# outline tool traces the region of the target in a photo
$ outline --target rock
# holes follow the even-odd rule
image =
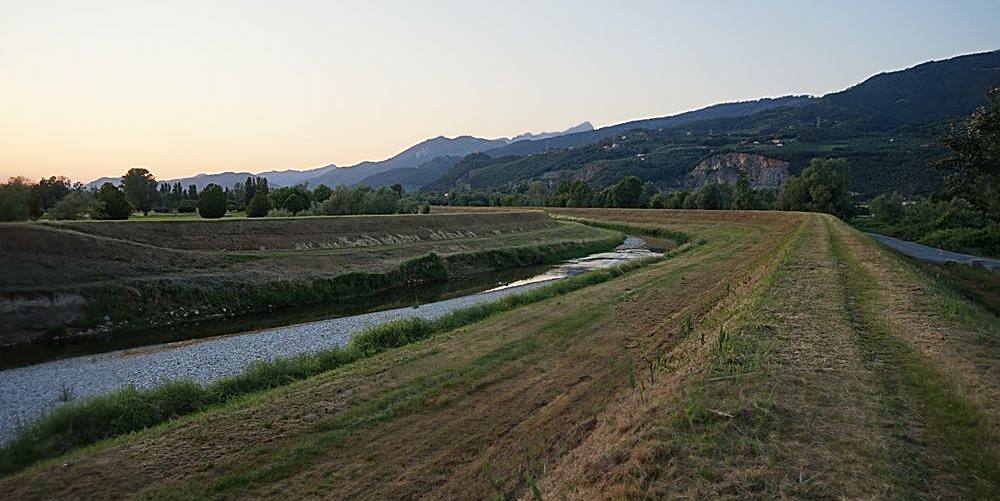
[[[725,153],[711,156],[698,163],[693,169],[684,183],[685,188],[698,188],[710,183],[722,183],[735,184],[741,171],[746,173],[752,188],[778,188],[789,177],[788,162],[753,153]]]

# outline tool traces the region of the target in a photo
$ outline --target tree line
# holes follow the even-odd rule
[[[429,212],[429,204],[422,198],[406,193],[400,184],[376,189],[361,185],[350,188],[343,186],[332,188],[322,184],[311,190],[302,185],[272,189],[264,177],[250,177],[229,187],[210,184],[200,191],[194,183],[185,187],[180,183],[159,183],[146,168],[131,168],[122,176],[120,185],[107,182],[98,187],[88,188],[65,177],[50,177],[34,182],[22,177],[13,178],[0,185],[0,221],[21,221],[43,218],[57,220],[81,219],[120,220],[127,219],[134,213],[197,213],[204,218],[220,218],[229,213],[244,213],[249,217],[283,217],[315,215],[381,214]]]
[[[862,228],[933,246],[979,255],[1000,256],[1000,88],[994,88],[989,94],[985,105],[961,122],[953,125],[942,140],[950,153],[932,164],[945,173],[945,189],[924,198],[906,199],[897,192],[883,193],[873,199],[869,206],[870,217],[859,217],[853,222]]]
[[[768,188],[753,188],[745,172],[740,172],[735,183],[709,183],[697,189],[665,192],[651,182],[642,183],[636,176],[626,175],[614,184],[598,189],[580,180],[564,180],[554,184],[538,180],[506,189],[488,192],[458,191],[431,196],[431,200],[436,203],[452,205],[590,207],[674,209],[741,210],[781,210],[825,212],[848,218],[853,212],[853,202],[848,190],[849,166],[845,160],[816,158],[799,176],[788,177],[781,191]]]

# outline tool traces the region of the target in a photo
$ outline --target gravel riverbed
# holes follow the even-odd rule
[[[58,360],[30,366],[0,371],[0,445],[8,443],[20,427],[29,424],[62,403],[69,396],[76,400],[108,393],[130,385],[140,388],[152,388],[169,381],[187,379],[205,383],[239,373],[250,363],[303,354],[346,345],[355,333],[372,326],[408,318],[435,319],[456,310],[532,290],[553,281],[585,271],[611,266],[626,261],[649,256],[654,254],[639,248],[641,240],[630,237],[618,250],[569,261],[532,280],[475,294],[421,305],[254,331],[242,334],[159,345]]]

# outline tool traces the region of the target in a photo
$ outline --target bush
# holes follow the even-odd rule
[[[247,204],[246,209],[246,213],[248,217],[263,217],[267,215],[270,208],[270,201],[266,192],[258,191],[251,198]]]
[[[131,213],[131,207],[124,193],[116,186],[110,183],[104,183],[101,187],[96,196],[96,201],[92,210],[92,215],[95,219],[112,220],[124,220],[128,219]]]
[[[292,212],[283,208],[276,208],[268,211],[266,215],[268,217],[292,217],[296,215]]]
[[[51,209],[47,213],[49,218],[55,220],[69,220],[80,219],[83,214],[91,209],[94,203],[94,197],[89,192],[79,190],[71,192]]]
[[[228,205],[227,196],[221,187],[213,183],[205,187],[198,196],[198,209],[199,215],[203,218],[214,219],[223,217],[226,213]]]
[[[193,213],[197,211],[197,204],[194,200],[186,199],[180,201],[177,209],[178,213]]]
[[[977,255],[1000,256],[1000,225],[993,224],[984,228],[963,227],[938,230],[929,233],[920,238],[919,242],[930,246],[954,250]]]
[[[8,182],[0,185],[0,221],[22,221],[29,219],[29,198],[31,194],[31,187],[25,179],[21,178],[11,178]]]
[[[289,212],[293,215],[308,208],[311,202],[311,195],[309,191],[302,186],[295,186],[293,187],[284,187],[270,192],[269,197],[270,197],[272,206],[276,209],[282,209]]]

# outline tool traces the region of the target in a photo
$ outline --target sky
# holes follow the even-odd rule
[[[79,181],[121,174],[131,166],[145,166],[160,180],[206,172],[302,169],[384,159],[424,139],[439,136],[509,137],[524,132],[561,130],[587,120],[598,127],[644,117],[663,116],[720,102],[790,94],[822,94],[855,84],[876,73],[961,54],[1000,49],[1000,1],[549,1],[188,1],[0,1],[0,177],[64,175]]]

